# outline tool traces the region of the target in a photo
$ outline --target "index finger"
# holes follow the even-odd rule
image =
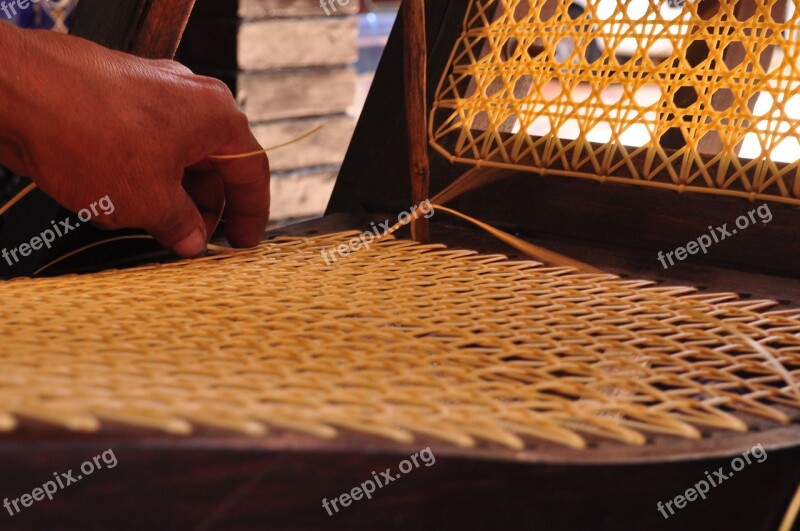
[[[224,213],[226,238],[235,247],[253,247],[261,241],[269,219],[270,201],[270,174],[268,158],[265,153],[258,153],[247,157],[219,160],[209,159],[224,184],[226,203]],[[236,132],[235,137],[228,145],[222,147],[216,155],[232,155],[252,153],[263,150],[246,124]]]

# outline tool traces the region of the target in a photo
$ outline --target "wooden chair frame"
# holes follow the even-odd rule
[[[752,206],[738,199],[693,193],[671,193],[625,185],[610,186],[578,179],[554,178],[519,172],[504,172],[508,175],[502,181],[455,201],[456,207],[482,220],[533,236],[585,241],[622,249],[655,252],[672,249],[706,232],[709,223],[733,220]],[[328,213],[381,209],[396,211],[409,203],[406,122],[403,107],[396,102],[403,101],[403,73],[396,67],[402,56],[401,29],[398,25],[386,51],[371,93],[367,101],[329,206]],[[800,225],[800,208],[779,204],[770,204],[775,219],[757,234],[742,232],[735,241],[721,242],[714,250],[712,262],[734,268],[796,276],[800,275],[800,241],[795,236]],[[444,0],[440,2],[428,2],[426,13],[429,39],[428,104],[430,109],[436,88],[462,24],[468,3],[461,0]],[[431,157],[431,189],[436,193],[469,168],[462,165],[452,165],[432,152]],[[359,142],[359,138],[382,141]],[[714,220],[709,219],[709,212],[714,212]]]
[[[31,528],[77,522],[83,528],[141,529],[145,527],[164,528],[452,528],[641,529],[707,529],[708,522],[730,521],[733,529],[774,529],[800,477],[800,430],[796,425],[722,440],[678,441],[667,449],[602,447],[583,452],[566,449],[515,452],[490,448],[436,450],[435,474],[413,473],[374,497],[329,518],[320,501],[346,492],[369,476],[369,472],[386,470],[429,443],[424,440],[412,445],[390,443],[351,433],[327,442],[292,433],[274,433],[262,439],[202,430],[188,439],[110,425],[93,435],[67,433],[30,422],[0,440],[5,474],[0,475],[0,493],[16,496],[49,479],[54,471],[66,471],[109,447],[114,449],[120,463],[113,473],[99,474],[59,493],[55,499],[13,517],[10,527]],[[712,209],[724,220],[740,214],[742,202],[706,197],[680,197],[621,186],[602,188],[604,203],[597,203],[598,185],[581,181],[514,175],[476,197],[460,199],[457,206],[483,219],[548,241],[554,248],[619,273],[658,277],[657,268],[646,263],[651,250],[677,245],[705,231],[697,209]],[[400,22],[392,35],[325,218],[273,232],[286,235],[351,228],[409,207],[411,198],[402,70],[402,26]],[[73,32],[110,47],[150,57],[171,57],[193,4],[192,0],[82,0]],[[771,488],[771,496],[750,496],[739,487],[719,488],[705,502],[691,504],[672,522],[662,520],[654,501],[669,499],[702,478],[696,471],[714,470],[757,442],[770,449],[768,461],[747,470],[750,489]],[[717,249],[719,258],[744,267],[800,272],[796,242],[791,239],[793,224],[799,221],[797,209],[775,207],[774,234],[764,243],[739,238],[737,247],[746,246],[763,257],[743,258],[732,249]],[[428,106],[459,30],[467,4],[462,0],[440,0],[426,5],[428,45]],[[800,301],[800,282],[703,265],[678,278],[731,288],[744,287],[756,294]],[[478,232],[437,221],[432,227],[434,241],[484,250],[503,248]],[[437,191],[464,169],[431,157],[432,188]],[[746,498],[749,510],[726,519],[725,509],[740,503]],[[571,216],[563,216],[564,206],[553,198],[571,196]],[[668,220],[672,225],[668,233],[658,228]]]

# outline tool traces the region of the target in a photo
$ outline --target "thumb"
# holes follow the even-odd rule
[[[146,227],[147,232],[152,236],[163,246],[179,256],[185,258],[197,257],[205,253],[207,246],[207,237],[204,220],[193,201],[183,188],[179,187],[178,191],[172,199],[172,207],[166,216],[156,226]]]

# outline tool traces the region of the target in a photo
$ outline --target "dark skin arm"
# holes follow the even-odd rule
[[[208,156],[245,153],[261,149],[227,87],[217,80],[195,75],[178,63],[165,60],[148,60],[105,49],[86,40],[46,31],[22,30],[0,21],[0,96],[0,163],[19,174],[28,176],[46,193],[74,213],[107,195],[115,206],[114,214],[94,219],[104,228],[142,228],[180,257],[201,255],[222,214],[226,220],[226,237],[236,247],[252,247],[260,241],[269,217],[269,167],[266,155],[223,161],[209,161]]]

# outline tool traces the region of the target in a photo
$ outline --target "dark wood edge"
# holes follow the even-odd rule
[[[483,461],[566,466],[590,466],[659,464],[729,458],[760,443],[767,452],[790,450],[800,454],[800,425],[783,426],[745,433],[716,432],[701,441],[661,437],[657,445],[631,446],[620,443],[606,442],[584,450],[573,449],[529,440],[529,448],[520,451],[482,442],[471,448],[463,448],[422,436],[416,437],[413,443],[403,444],[342,429],[335,438],[328,440],[299,433],[273,430],[266,436],[248,436],[199,427],[189,436],[170,435],[153,431],[106,423],[102,431],[95,433],[78,433],[43,425],[23,419],[17,432],[0,435],[0,463],[9,455],[20,452],[29,453],[78,450],[100,446],[120,448],[145,447],[154,452],[180,449],[212,452],[223,451],[273,451],[310,452],[324,454],[364,453],[402,456],[421,448],[430,447],[439,455],[453,459],[466,459]]]
[[[364,499],[329,517],[321,501],[336,498],[387,469],[397,473],[400,462],[425,449],[425,442],[389,452],[379,448],[370,450],[353,446],[332,452],[283,444],[280,448],[228,445],[213,448],[176,443],[150,445],[145,441],[98,441],[80,446],[72,445],[16,447],[0,454],[5,473],[0,479],[0,492],[12,500],[49,480],[54,472],[76,471],[83,461],[111,448],[118,462],[113,469],[104,468],[56,493],[52,501],[43,500],[12,517],[5,515],[3,529],[81,528],[86,529],[522,529],[707,530],[711,520],[717,529],[755,531],[775,530],[796,487],[800,466],[797,451],[771,451],[763,462],[754,461],[704,500],[692,503],[666,521],[655,508],[658,501],[667,502],[722,466],[724,473],[731,469],[730,457],[651,464],[556,466],[552,464],[474,459],[450,455],[435,447],[430,447],[436,459],[430,467],[422,465],[378,490],[370,500]]]

